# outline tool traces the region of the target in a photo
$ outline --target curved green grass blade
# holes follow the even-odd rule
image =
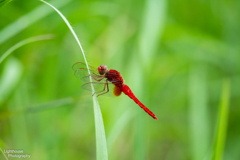
[[[51,109],[55,109],[61,107],[74,103],[79,100],[77,99],[79,98],[69,97],[67,98],[59,99],[43,103],[29,106],[23,109],[19,110],[14,110],[10,111],[0,112],[0,120],[3,119],[18,115],[20,114],[29,113],[39,112]]]
[[[105,132],[104,127],[102,116],[100,108],[96,95],[94,95],[93,98],[93,103],[94,113],[95,123],[96,141],[96,159],[99,160],[107,160],[108,158],[107,148]],[[82,52],[84,60],[88,69],[89,75],[90,73],[89,68],[84,52],[80,42],[77,36],[72,27],[68,21],[65,17],[60,11],[50,4],[42,0],[40,0],[44,3],[48,5],[54,9],[61,17],[64,21],[72,33],[78,44]],[[92,95],[95,91],[93,86],[91,86],[92,88]],[[92,81],[91,77],[90,76],[90,81]]]
[[[210,134],[209,130],[210,126],[208,106],[207,83],[207,76],[208,76],[206,67],[204,66],[195,64],[190,68],[189,77],[189,129],[192,154],[192,159],[195,160],[200,160],[204,159],[209,148],[209,140]]]
[[[0,149],[0,150],[5,158],[7,160],[8,160],[7,156],[6,156],[1,148]]]
[[[145,1],[141,23],[141,29],[139,33],[138,43],[139,59],[141,62],[141,66],[145,66],[144,67],[140,67],[140,65],[135,63],[135,75],[136,77],[138,73],[138,79],[144,79],[143,72],[139,70],[137,72],[136,68],[140,68],[145,70],[144,72],[148,70],[150,70],[152,64],[152,60],[159,44],[159,40],[162,35],[163,31],[164,23],[166,16],[166,0],[148,0],[150,1]],[[134,142],[134,159],[139,160],[143,160],[147,157],[149,150],[146,146],[146,140],[145,140],[148,135],[145,129],[146,121],[138,114],[136,118],[136,122],[135,133],[136,131]],[[142,82],[139,82],[139,85],[143,85]],[[132,62],[136,61],[137,60],[132,60]],[[143,94],[144,92],[142,92],[142,96]]]
[[[215,143],[214,147],[213,156],[212,160],[221,160],[223,156],[224,149],[226,136],[227,134],[228,113],[229,107],[230,89],[230,81],[227,79],[225,79],[223,83],[222,95],[220,104],[219,109],[218,122],[218,126],[217,130]]]
[[[52,13],[52,10],[47,7],[48,6],[42,5],[34,9],[30,12],[22,16],[18,19],[13,22],[4,28],[0,30],[0,44],[4,43],[6,41],[20,32],[28,27],[32,24],[36,22],[45,17],[51,13]],[[62,1],[57,1],[57,2],[59,6],[60,7],[64,6],[70,2],[72,0],[60,0]],[[56,2],[55,0],[54,2]]]
[[[29,38],[21,41],[16,44],[7,50],[0,58],[0,65],[2,61],[14,51],[20,47],[29,43],[43,40],[51,39],[55,36],[51,34],[46,34],[48,35],[42,35]]]
[[[15,87],[16,87],[22,76],[23,72],[23,68],[22,63],[17,59],[12,57],[10,58],[9,58],[5,64],[5,66],[2,74],[0,77],[0,108],[3,106],[1,105],[9,96],[13,91]]]
[[[3,157],[7,160],[8,160],[8,158],[2,149],[3,148],[7,148],[5,144],[2,140],[1,138],[0,141],[0,150],[3,155]]]
[[[13,0],[0,0],[0,8],[7,4],[8,3],[12,1]]]
[[[113,128],[112,127],[110,134],[109,132],[108,141],[109,152],[110,152],[114,143],[117,139],[120,134],[124,129],[133,117],[134,116],[135,116],[131,110],[133,109],[131,108],[130,108],[124,112],[115,124]]]

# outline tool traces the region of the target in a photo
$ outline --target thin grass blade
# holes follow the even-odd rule
[[[13,0],[0,0],[0,8],[12,1]]]
[[[0,150],[2,153],[5,159],[8,160],[7,156],[5,155],[1,147]]]
[[[4,53],[3,54],[0,58],[0,63],[1,65],[2,61],[14,51],[22,46],[26,45],[26,44],[38,41],[51,39],[55,36],[51,34],[46,34],[48,35],[41,35],[29,38],[21,41],[16,44],[10,48]]]
[[[209,148],[209,137],[210,133],[209,131],[210,126],[208,106],[207,83],[207,68],[201,65],[196,64],[191,67],[189,77],[189,117],[190,133],[192,156],[193,160],[203,160],[206,155]]]
[[[40,104],[32,105],[20,110],[14,110],[10,111],[0,112],[0,120],[3,119],[7,118],[21,114],[26,113],[30,113],[39,112],[51,109],[55,109],[61,107],[71,104],[76,103],[74,102],[78,101],[78,98],[68,97],[69,98],[58,99],[53,101],[47,102]]]
[[[0,77],[0,108],[2,107],[1,105],[9,96],[13,91],[17,85],[20,80],[23,73],[23,68],[22,63],[17,59],[12,57],[8,59],[5,65],[5,67],[1,76]]]
[[[0,44],[4,43],[6,41],[28,27],[32,24],[36,22],[45,17],[51,13],[52,13],[52,10],[47,7],[48,6],[42,5],[34,9],[30,12],[29,13],[22,16],[18,19],[13,22],[4,28],[0,30]],[[69,3],[72,0],[62,0],[60,1],[53,1],[58,3],[59,7],[62,7]]]
[[[212,160],[221,160],[223,156],[224,149],[226,136],[227,134],[227,129],[228,117],[229,107],[230,89],[230,83],[229,79],[225,79],[223,82],[223,84],[222,95],[220,104],[219,109],[218,122],[218,126],[217,130],[215,143],[213,151],[213,156]]]
[[[94,95],[93,98],[93,103],[94,113],[95,123],[96,141],[96,159],[99,160],[106,160],[108,159],[107,146],[105,133],[103,121],[101,112],[100,108],[96,95]],[[89,73],[90,75],[89,67],[85,56],[84,51],[78,38],[72,27],[68,21],[62,13],[56,8],[50,4],[42,0],[40,0],[44,3],[48,5],[54,9],[61,17],[64,21],[72,33],[78,44],[82,52],[84,60],[86,64]],[[92,95],[95,91],[94,90],[93,84],[92,87]],[[91,76],[90,78],[90,82],[92,82]]]

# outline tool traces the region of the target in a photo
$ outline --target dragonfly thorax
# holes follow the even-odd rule
[[[105,65],[101,65],[98,67],[98,71],[100,75],[104,75],[107,71],[107,66]]]
[[[124,81],[121,75],[118,71],[110,69],[110,70],[107,71],[104,76],[106,77],[108,81],[113,83],[115,85],[121,88],[123,83],[124,83]]]

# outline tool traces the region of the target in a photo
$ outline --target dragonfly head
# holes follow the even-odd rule
[[[98,67],[98,71],[100,75],[104,75],[107,71],[107,66],[105,65],[101,65]]]

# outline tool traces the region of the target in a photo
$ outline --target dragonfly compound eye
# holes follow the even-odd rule
[[[102,75],[106,73],[107,72],[107,68],[106,65],[102,65],[98,67],[99,74]]]

